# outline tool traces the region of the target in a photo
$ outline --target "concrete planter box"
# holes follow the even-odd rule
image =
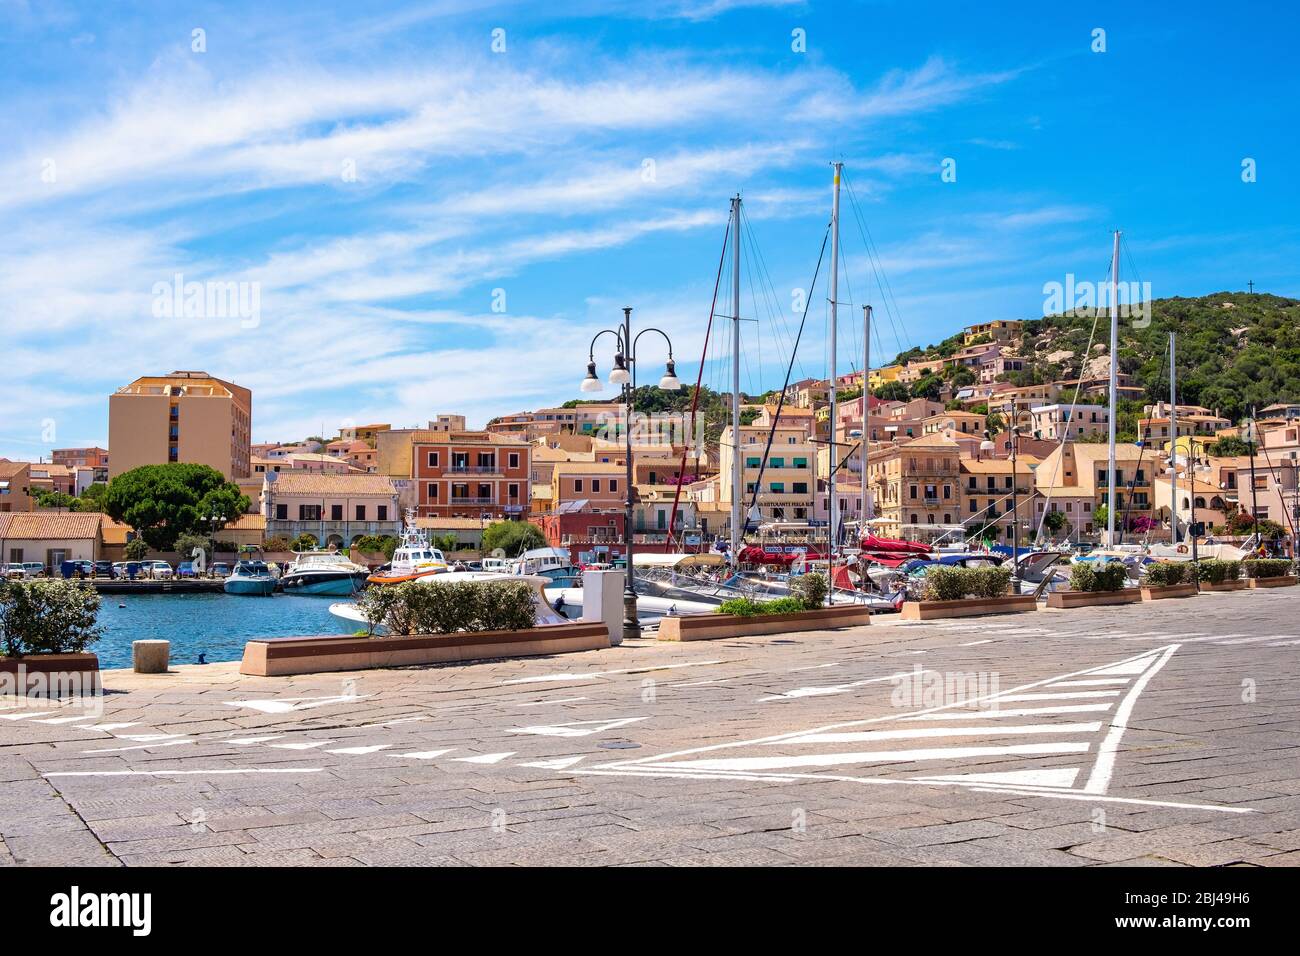
[[[1285,575],[1281,576],[1262,578],[1249,578],[1249,587],[1253,589],[1282,587],[1293,586],[1300,582],[1300,578]]]
[[[789,633],[866,625],[870,623],[871,611],[860,605],[841,605],[794,613],[745,616],[723,614],[699,614],[680,616],[666,616],[660,619],[657,638],[664,641],[687,641],[720,639],[781,633]]]
[[[1140,588],[1143,601],[1151,601],[1169,598],[1182,598],[1196,596],[1198,587],[1193,583],[1180,583],[1175,585],[1157,586],[1144,586]]]
[[[1037,610],[1037,600],[1031,595],[1004,596],[1006,597],[935,601],[905,602],[902,609],[902,618],[906,620],[925,620],[1024,612]]]
[[[1067,609],[1081,607],[1128,604],[1141,602],[1142,598],[1141,590],[1134,588],[1123,588],[1115,591],[1097,591],[1059,590],[1048,592],[1047,605],[1051,608]]]
[[[1200,589],[1203,592],[1219,592],[1243,590],[1249,588],[1249,582],[1244,579],[1238,579],[1236,580],[1226,581],[1216,584],[1208,582],[1201,582]]]
[[[559,654],[610,647],[609,632],[604,623],[574,623],[509,631],[458,632],[454,634],[375,637],[288,637],[249,641],[245,646],[239,673],[256,676],[283,676],[309,673],[371,669],[442,663],[465,662],[488,659]]]
[[[0,698],[8,693],[17,693],[25,696],[31,693],[39,694],[45,689],[62,690],[66,693],[96,693],[100,687],[99,659],[95,653],[65,653],[60,654],[38,654],[19,657],[0,657]]]

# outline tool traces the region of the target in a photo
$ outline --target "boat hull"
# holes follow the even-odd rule
[[[335,574],[285,575],[281,580],[282,588],[285,593],[292,594],[330,596],[347,596],[357,593],[364,585],[365,579],[364,575],[339,572]]]
[[[440,569],[404,574],[374,574],[366,578],[367,582],[374,585],[391,585],[426,579],[435,575],[447,573],[448,569],[440,567]]]
[[[275,579],[271,577],[264,578],[243,578],[226,580],[223,586],[224,593],[238,595],[268,596],[273,594],[277,583]]]

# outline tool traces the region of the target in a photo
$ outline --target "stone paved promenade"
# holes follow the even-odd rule
[[[1152,604],[920,624],[880,623],[856,630],[674,645],[649,641],[568,657],[289,679],[241,678],[233,665],[188,666],[157,677],[107,671],[102,714],[55,708],[0,709],[0,865],[357,865],[361,864],[762,865],[1296,865],[1300,854],[1300,589],[1208,595]]]

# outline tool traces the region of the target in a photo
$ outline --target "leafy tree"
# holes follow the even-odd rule
[[[1251,443],[1239,437],[1233,436],[1226,436],[1206,446],[1208,454],[1215,457],[1225,457],[1246,456],[1251,454],[1252,448]]]
[[[1096,507],[1093,512],[1093,516],[1094,526],[1100,530],[1106,528],[1109,518],[1109,511],[1108,506],[1103,504]]]
[[[315,550],[318,546],[318,539],[313,535],[304,531],[296,537],[290,544],[289,550],[298,551],[306,551]]]
[[[387,559],[391,559],[399,543],[397,538],[391,535],[359,535],[350,543],[352,547],[363,553],[383,553]]]
[[[75,510],[76,498],[63,492],[39,490],[35,496],[36,507]]]
[[[911,397],[907,385],[902,382],[895,381],[886,383],[876,390],[875,394],[877,398],[883,401],[893,401],[906,402]]]
[[[154,550],[171,551],[182,534],[217,531],[246,511],[250,503],[248,497],[240,493],[238,486],[225,480],[222,474],[209,466],[185,463],[142,466],[117,476],[111,481],[103,499],[104,510],[110,517],[128,524]]]
[[[1068,523],[1064,513],[1059,511],[1049,511],[1045,513],[1043,521],[1044,527],[1053,535],[1058,534],[1065,529]]]
[[[937,400],[943,388],[944,383],[940,377],[927,373],[913,383],[908,391],[911,398],[925,398],[931,400]]]
[[[286,537],[282,535],[274,535],[264,539],[262,549],[268,552],[279,552],[291,550],[292,542]]]
[[[145,559],[149,551],[149,545],[141,538],[137,537],[126,543],[124,550],[124,554],[127,560],[138,561]]]
[[[177,537],[174,550],[185,560],[191,560],[195,550],[201,550],[205,561],[211,563],[214,547],[212,539],[204,535],[187,533]]]
[[[490,524],[484,529],[482,541],[482,550],[489,552],[501,548],[509,557],[516,557],[524,551],[545,546],[546,541],[539,527],[528,522],[514,521],[498,521]]]

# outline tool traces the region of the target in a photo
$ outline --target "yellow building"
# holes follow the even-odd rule
[[[963,345],[969,345],[976,339],[986,335],[994,342],[1006,343],[1019,337],[1024,324],[1021,320],[997,320],[965,327]]]
[[[913,539],[935,539],[963,523],[960,481],[960,445],[943,434],[930,434],[901,445],[889,446],[882,454],[873,448],[868,468],[868,479],[877,517],[883,519],[875,530],[883,536],[901,536]]]
[[[875,390],[888,383],[898,381],[904,367],[900,364],[870,370],[868,381],[870,389]]]
[[[177,371],[168,375],[141,377],[109,397],[110,478],[140,466],[179,462],[209,465],[229,479],[250,476],[251,441],[251,391],[200,371]]]
[[[763,465],[770,425],[741,425],[739,448],[741,459],[742,503],[746,509],[757,488],[757,504],[763,521],[805,521],[812,517],[814,491],[813,468],[818,446],[813,444],[804,425],[782,424],[773,430],[771,448]],[[731,426],[726,426],[720,438],[719,501],[729,507],[732,500],[732,465],[736,449]]]

